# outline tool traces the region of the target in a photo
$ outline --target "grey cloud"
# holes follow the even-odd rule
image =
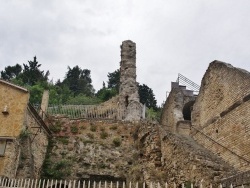
[[[120,54],[120,45],[123,40],[130,39],[137,43],[137,65],[138,81],[146,84],[154,90],[159,104],[165,99],[165,93],[170,90],[170,82],[176,79],[179,72],[199,84],[210,62],[216,59],[230,63],[235,66],[250,70],[249,38],[250,24],[250,2],[246,0],[223,0],[219,1],[215,0],[188,1],[182,0],[178,1],[162,0],[151,1],[137,0],[121,0],[117,1],[109,0],[74,0],[70,1],[62,0],[46,0],[42,1],[32,0],[23,1],[13,0],[3,0],[0,7],[0,70],[9,65],[13,65],[17,63],[25,63],[36,55],[44,70],[50,70],[53,80],[64,77],[67,67],[78,65],[83,68],[90,69],[95,89],[99,89],[102,85],[102,81],[107,81],[107,72],[112,72],[119,68]]]

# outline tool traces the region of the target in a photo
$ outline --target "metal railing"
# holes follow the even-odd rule
[[[192,90],[197,93],[199,92],[200,88],[200,86],[192,81],[186,77],[179,73],[178,76],[177,81],[179,84],[180,85],[185,85],[187,88],[188,89]]]

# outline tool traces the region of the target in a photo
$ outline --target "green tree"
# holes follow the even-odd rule
[[[24,84],[29,85],[31,86],[36,84],[36,82],[46,82],[48,81],[49,71],[48,71],[45,73],[43,73],[45,72],[40,70],[41,64],[38,64],[38,62],[36,56],[35,56],[33,61],[28,61],[28,64],[23,64],[24,68],[22,73],[20,74],[20,78],[21,78]]]
[[[81,93],[86,95],[87,96],[93,96],[94,92],[94,89],[92,85],[92,80],[90,75],[91,71],[87,69],[83,69],[83,70],[78,66],[76,66],[71,69],[72,68],[68,67],[68,71],[66,74],[66,76],[62,83],[63,85],[67,85],[74,95],[75,96]]]
[[[73,95],[69,88],[68,87],[68,86],[60,84],[58,85],[57,86],[58,82],[54,85],[50,86],[50,91],[49,104],[65,104],[69,99],[73,97]]]
[[[120,79],[120,70],[118,69],[113,72],[111,73],[108,73],[108,88],[114,88],[117,92],[118,93],[119,93]]]
[[[155,96],[152,89],[150,88],[146,85],[145,84],[141,85],[139,83],[139,91],[140,101],[141,103],[146,105],[149,108],[154,108],[152,109],[157,110],[157,102],[155,98]]]
[[[35,84],[37,85],[29,86],[28,90],[29,88],[30,94],[30,98],[29,100],[31,104],[41,104],[41,101],[44,89],[42,86],[43,85]]]
[[[5,67],[5,70],[3,71],[1,71],[1,78],[5,80],[10,80],[18,77],[22,71],[22,66],[18,64],[14,65],[16,66],[9,66]]]
[[[96,97],[100,99],[100,100],[104,102],[105,101],[109,100],[110,99],[114,96],[117,95],[117,92],[115,88],[107,88],[103,87],[103,88],[99,90],[96,94]]]

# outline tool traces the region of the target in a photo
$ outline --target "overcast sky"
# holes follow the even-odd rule
[[[200,85],[201,80],[210,62],[216,59],[250,71],[250,0],[244,0],[124,0],[1,0],[0,5],[0,70],[4,70],[5,66],[26,63],[36,55],[38,62],[42,64],[41,69],[50,71],[50,79],[56,80],[64,78],[68,66],[73,67],[78,65],[83,69],[90,69],[94,88],[98,91],[102,86],[102,82],[107,80],[107,74],[119,68],[120,56],[120,46],[123,41],[129,39],[135,42],[137,47],[137,81],[152,88],[159,104],[166,100],[166,91],[170,91],[171,81],[177,80],[178,72]]]

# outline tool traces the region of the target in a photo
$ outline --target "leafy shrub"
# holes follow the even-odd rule
[[[43,177],[45,177],[51,179],[58,179],[65,178],[71,174],[71,171],[70,166],[71,166],[70,162],[66,160],[62,160],[58,162],[54,162],[49,159],[46,159],[45,163],[46,163],[43,170]]]
[[[104,131],[103,130],[100,134],[100,138],[102,139],[106,139],[108,137],[108,133]]]
[[[115,147],[119,147],[121,144],[121,139],[119,138],[114,138],[113,141],[113,143]]]
[[[78,127],[75,125],[71,126],[70,130],[71,128],[71,133],[75,134],[78,133]]]

